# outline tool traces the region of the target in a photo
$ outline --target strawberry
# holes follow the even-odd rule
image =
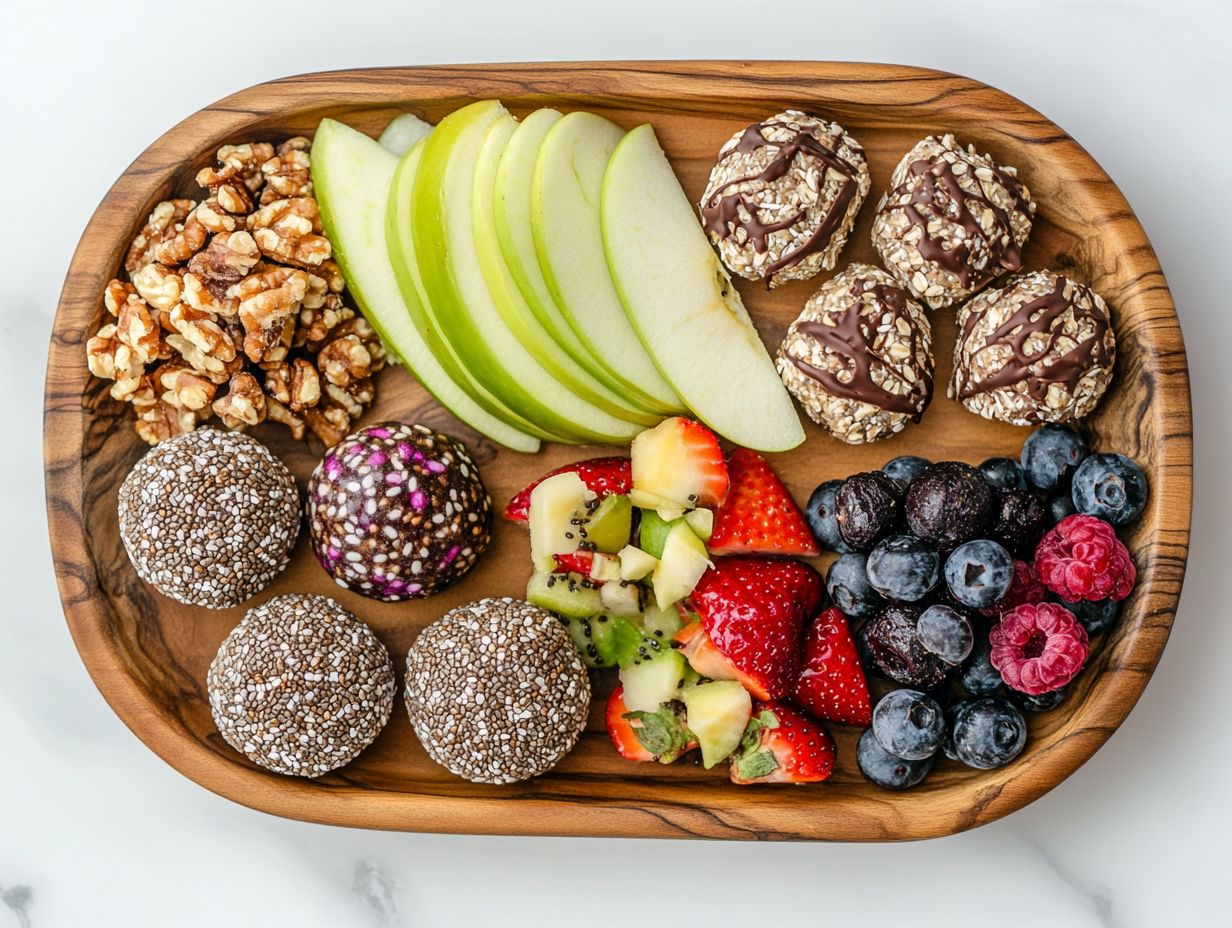
[[[631,488],[631,461],[627,458],[615,456],[585,460],[565,465],[546,473],[517,493],[505,508],[504,517],[510,521],[526,523],[528,518],[531,493],[538,484],[549,477],[568,472],[576,472],[588,489],[595,492],[599,498],[615,494],[627,494]]]
[[[719,651],[705,631],[700,620],[693,616],[691,621],[678,631],[674,638],[674,647],[679,648],[686,660],[697,673],[713,680],[736,680],[757,699],[769,699],[767,692],[759,680],[738,670],[729,658]]]
[[[703,628],[716,649],[729,659],[735,670],[751,679],[758,688],[749,691],[760,698],[777,699],[785,697],[792,692],[798,675],[803,624],[822,605],[822,580],[812,567],[795,561],[751,558],[725,558],[704,574],[691,595],[690,602],[701,618]]]
[[[840,610],[833,607],[821,612],[804,636],[804,664],[796,685],[793,702],[820,720],[866,727],[871,724],[871,706],[868,686],[846,618]]]
[[[581,551],[572,553],[551,555],[557,564],[552,573],[576,573],[586,577],[590,577],[593,560],[593,553],[585,551]]]
[[[726,501],[716,510],[713,533],[707,544],[712,554],[761,553],[783,555],[817,556],[819,552],[816,541],[795,501],[764,457],[751,450],[739,448],[732,452],[727,464],[731,485]]]
[[[700,423],[679,416],[665,420],[655,427],[639,433],[631,442],[632,499],[635,505],[651,509],[710,507],[720,505],[727,495],[730,484],[728,470],[716,435]]]
[[[834,742],[823,728],[785,705],[771,702],[758,705],[755,709],[739,748],[732,758],[730,776],[733,783],[744,785],[756,783],[799,783],[818,782],[827,779],[833,770],[836,754]]]
[[[624,703],[622,686],[618,686],[609,697],[606,707],[606,730],[619,754],[626,759],[639,762],[656,761],[669,764],[697,746],[682,717],[672,704],[666,704],[654,712],[630,712]]]

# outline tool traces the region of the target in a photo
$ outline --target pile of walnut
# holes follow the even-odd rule
[[[364,319],[342,303],[343,279],[323,231],[309,173],[309,140],[296,137],[275,148],[267,142],[223,147],[217,153],[218,166],[201,169],[196,181],[210,192],[204,200],[174,199],[158,204],[130,248],[124,265],[129,283],[115,278],[106,285],[104,301],[111,318],[87,344],[88,367],[95,376],[114,381],[110,395],[134,406],[137,433],[150,445],[192,430],[215,414],[227,428],[241,429],[269,419],[286,425],[298,439],[309,429],[329,447],[342,439],[375,396],[371,376],[386,363],[380,340]]]

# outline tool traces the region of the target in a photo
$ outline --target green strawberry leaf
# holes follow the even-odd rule
[[[625,713],[622,718],[640,723],[631,727],[634,734],[641,745],[658,759],[663,758],[673,760],[683,751],[687,744],[688,733],[681,724],[679,716],[670,708],[665,706],[654,712],[638,711]]]

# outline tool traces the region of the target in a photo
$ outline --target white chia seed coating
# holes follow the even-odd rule
[[[490,542],[491,502],[472,459],[461,442],[422,426],[387,422],[364,428],[329,450],[310,478],[306,507],[311,543],[321,566],[343,587],[386,602],[428,597],[467,574]]]
[[[206,681],[213,718],[225,740],[255,763],[280,774],[317,777],[348,763],[377,737],[391,714],[395,690],[393,668],[386,650],[368,626],[327,596],[283,595],[252,609],[224,641],[209,669]]]
[[[487,598],[452,610],[423,631],[407,655],[406,703],[413,728],[431,758],[457,776],[478,783],[507,784],[537,776],[549,770],[572,749],[586,723],[591,695],[588,675],[566,630],[553,614],[520,600]]]
[[[260,442],[242,433],[205,428],[169,439],[148,452],[127,475],[119,491],[119,528],[127,553],[139,576],[167,596],[182,603],[220,609],[238,605],[265,588],[286,568],[300,527],[299,495],[290,472]]]

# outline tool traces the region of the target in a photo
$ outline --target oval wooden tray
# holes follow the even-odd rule
[[[474,833],[877,840],[914,839],[957,832],[1001,817],[1042,795],[1081,765],[1121,723],[1141,693],[1164,648],[1178,601],[1186,560],[1191,500],[1191,421],[1185,353],[1175,310],[1153,249],[1118,188],[1072,138],[1030,107],[974,80],[918,69],[865,64],[672,62],[662,63],[515,65],[388,69],[306,75],[248,88],[188,118],[150,146],[116,182],[89,223],[69,269],[52,336],[45,400],[45,452],[51,539],[65,614],[82,658],[107,701],[140,739],[176,769],[211,790],[259,810],[310,821],[387,829]],[[1133,455],[1152,479],[1149,506],[1129,538],[1142,578],[1119,627],[1062,707],[1033,720],[1029,745],[1020,760],[998,771],[977,772],[943,760],[922,787],[902,794],[884,792],[864,782],[854,763],[855,730],[834,725],[841,755],[835,775],[824,786],[739,788],[727,783],[725,767],[634,765],[618,759],[602,731],[598,700],[590,726],[574,753],[546,777],[511,787],[478,786],[456,779],[426,759],[400,705],[380,739],[347,768],[314,782],[281,777],[253,767],[221,740],[212,723],[202,683],[209,661],[244,609],[214,612],[175,605],[138,581],[119,544],[115,509],[118,484],[142,451],[125,410],[86,372],[83,343],[100,323],[102,290],[154,202],[193,188],[192,177],[220,144],[311,133],[320,118],[331,115],[375,135],[397,111],[409,110],[434,121],[468,100],[497,96],[519,115],[544,105],[595,110],[626,127],[652,121],[690,196],[697,199],[719,146],[734,130],[787,107],[813,110],[838,120],[866,146],[875,183],[842,261],[875,261],[868,239],[874,205],[900,156],[924,134],[948,130],[1018,168],[1039,202],[1039,216],[1025,256],[1027,267],[1060,270],[1092,285],[1113,307],[1119,347],[1115,387],[1087,424],[1096,446]],[[994,454],[1017,454],[1026,431],[979,420],[939,394],[919,426],[873,447],[846,448],[810,427],[806,445],[774,461],[800,501],[818,481],[876,467],[899,453],[977,461]],[[293,591],[332,594],[375,627],[399,666],[418,629],[454,605],[487,595],[520,595],[529,567],[522,530],[501,523],[491,550],[464,583],[426,602],[382,605],[339,590],[318,568],[302,537],[292,566],[262,597]],[[467,441],[497,506],[549,466],[590,455],[592,449],[550,446],[536,457],[501,451],[445,414],[400,368],[380,376],[378,405],[364,421],[391,418],[430,423]],[[795,283],[774,291],[740,282],[740,290],[772,349],[817,283]],[[258,431],[304,483],[317,454],[275,428]],[[947,381],[954,332],[952,312],[934,313],[939,385]]]

